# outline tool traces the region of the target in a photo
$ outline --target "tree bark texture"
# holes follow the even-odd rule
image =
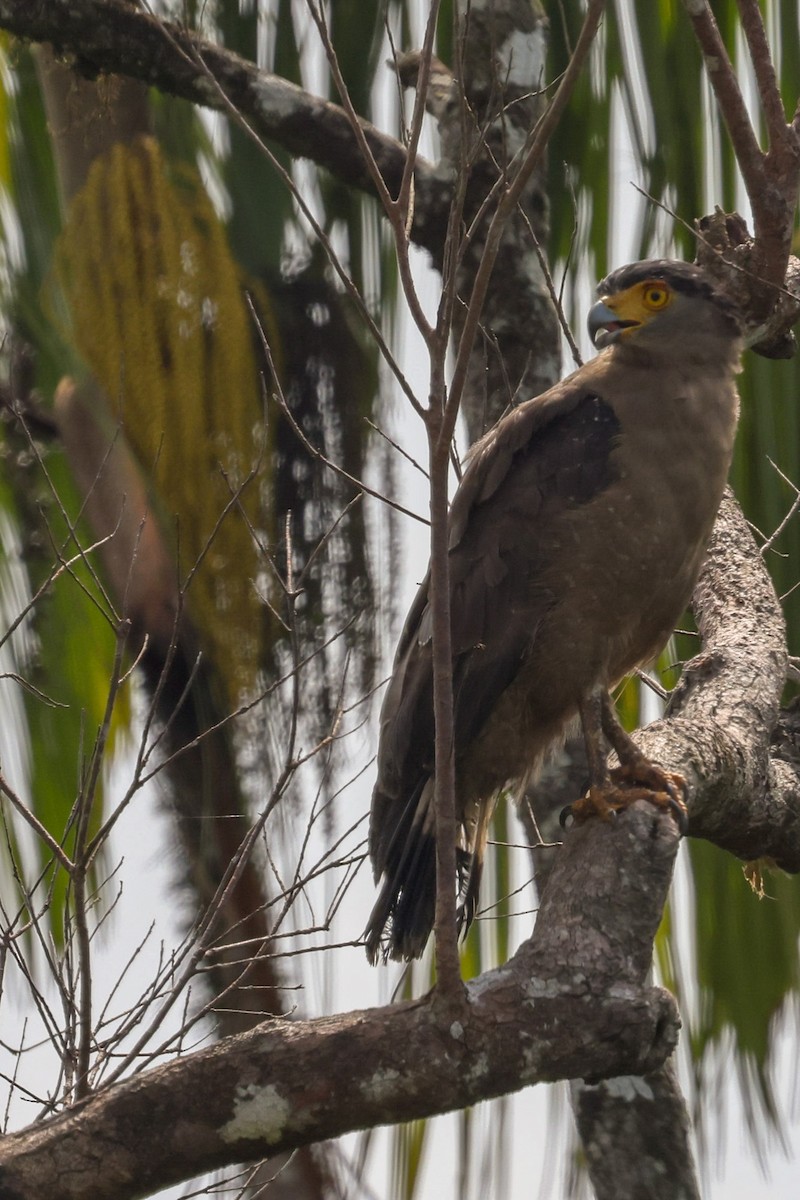
[[[454,332],[459,338],[494,205],[485,206],[486,197],[513,172],[547,104],[545,94],[548,21],[541,4],[523,0],[459,0],[460,52],[455,87],[460,100],[446,108],[439,120],[445,157],[441,165],[449,168],[455,179],[465,171],[471,183],[465,217],[476,225],[457,272]],[[533,243],[546,246],[549,224],[544,162],[527,183],[517,209],[506,224],[481,315],[481,332],[472,353],[462,404],[471,443],[479,438],[510,405],[545,391],[559,380],[561,369],[560,338],[556,312],[547,288],[542,263]],[[458,121],[463,129],[460,139],[451,126]]]
[[[571,1100],[593,1187],[599,1200],[701,1200],[689,1143],[689,1125],[686,1107],[672,1062],[647,1075],[614,1077],[591,1084],[575,1080],[571,1086]]]

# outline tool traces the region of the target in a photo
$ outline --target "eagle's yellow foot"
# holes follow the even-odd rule
[[[657,806],[669,809],[675,817],[683,834],[688,823],[688,813],[686,804],[687,788],[686,780],[681,774],[668,771],[642,756],[633,761],[629,761],[610,772],[612,783],[634,791],[638,790],[639,794],[636,798],[645,798]]]
[[[608,782],[592,785],[581,799],[566,807],[560,815],[560,822],[564,827],[568,819],[582,821],[594,815],[606,820],[610,820],[642,798],[659,808],[667,809],[675,819],[681,834],[686,834],[688,827],[688,814],[685,801],[686,783],[680,774],[668,772],[643,758],[637,762],[614,769],[611,773]]]

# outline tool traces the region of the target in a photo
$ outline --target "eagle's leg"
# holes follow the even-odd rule
[[[607,819],[641,799],[669,810],[684,833],[688,822],[685,802],[686,784],[681,775],[667,771],[647,758],[621,725],[608,692],[602,690],[583,700],[579,705],[590,775],[590,787],[585,796],[564,811],[578,821],[593,814]],[[604,735],[617,754],[621,766],[609,771],[604,744]]]
[[[680,773],[670,772],[648,759],[620,723],[614,706],[608,693],[603,691],[601,701],[601,716],[603,732],[617,755],[621,765],[610,773],[612,781],[634,790],[642,791],[651,801],[672,811],[683,831],[688,819],[685,799],[687,792],[686,780]]]

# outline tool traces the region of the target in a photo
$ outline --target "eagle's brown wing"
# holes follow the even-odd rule
[[[450,561],[456,767],[526,659],[552,598],[544,583],[554,516],[589,502],[617,478],[613,452],[621,431],[614,408],[593,387],[595,372],[585,369],[544,395],[526,403],[507,416],[476,445],[450,511]],[[369,845],[376,878],[385,878],[368,927],[368,951],[374,960],[389,925],[388,953],[397,958],[420,953],[432,925],[435,884],[435,861],[431,802],[434,750],[432,691],[431,621],[426,577],[411,608],[398,647],[393,674],[382,707],[377,781],[372,800]],[[467,800],[460,788],[456,815],[463,821]]]

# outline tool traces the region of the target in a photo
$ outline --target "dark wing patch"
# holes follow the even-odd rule
[[[547,558],[553,518],[563,509],[587,503],[617,477],[611,454],[619,434],[619,423],[612,407],[597,395],[580,392],[549,404],[549,397],[528,402],[498,424],[478,446],[452,506],[451,570],[451,616],[454,659],[456,750],[475,735],[496,700],[513,679],[550,599],[536,584]],[[433,753],[432,670],[428,628],[428,582],[426,578],[411,608],[398,648],[393,677],[383,706],[378,778],[388,771],[388,791],[407,795],[417,786],[420,775],[431,773]]]
[[[619,423],[612,408],[596,395],[583,395],[575,406],[554,416],[514,453],[501,480],[493,469],[485,474],[491,486],[480,489],[458,543],[451,550],[451,615],[454,661],[456,753],[478,733],[500,695],[512,681],[536,635],[538,626],[552,599],[540,580],[548,560],[554,520],[561,511],[588,503],[618,477],[611,454],[619,435]]]

